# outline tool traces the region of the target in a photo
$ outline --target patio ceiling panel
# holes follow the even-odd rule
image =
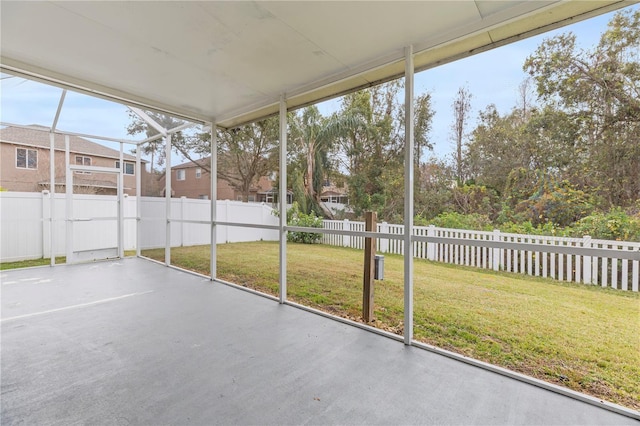
[[[404,46],[413,45],[415,68],[422,70],[556,27],[635,3],[631,1],[520,1],[324,2],[206,2],[18,2],[5,0],[0,3],[2,30],[0,44],[2,70],[142,107],[164,111],[203,121],[216,120],[222,127],[231,127],[277,113],[280,95],[286,93],[288,108],[294,108],[403,75]]]

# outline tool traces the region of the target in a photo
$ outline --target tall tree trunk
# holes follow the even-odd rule
[[[307,145],[307,167],[305,183],[305,191],[307,195],[310,199],[315,199],[315,191],[313,185],[313,174],[315,163],[315,144],[311,140]]]

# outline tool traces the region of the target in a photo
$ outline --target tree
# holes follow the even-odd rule
[[[150,166],[152,175],[154,172],[154,166],[163,166],[165,159],[165,143],[164,138],[149,142],[139,147],[143,154],[151,156]],[[127,134],[130,135],[144,134],[146,138],[155,136],[160,133],[132,111],[129,111],[129,117],[132,121],[127,127]],[[174,118],[169,115],[148,111],[144,111],[155,121],[166,129],[172,129],[185,123],[184,122]],[[181,139],[182,134],[178,135]],[[172,144],[176,143],[172,140]]]
[[[525,62],[524,68],[535,80],[539,97],[548,104],[560,109],[580,124],[576,140],[576,156],[580,163],[576,175],[587,176],[581,183],[584,190],[595,190],[608,205],[631,205],[640,191],[640,97],[640,10],[616,12],[596,47],[589,50],[577,49],[576,38],[572,33],[564,34],[545,40]]]
[[[353,117],[358,124],[347,129],[338,140],[338,150],[342,168],[345,172],[349,189],[349,202],[356,215],[360,216],[365,211],[374,209],[382,220],[401,220],[403,215],[404,185],[404,149],[405,145],[404,132],[404,104],[399,102],[399,93],[403,86],[403,80],[397,80],[347,95],[342,99],[342,107],[338,114]],[[416,193],[419,189],[419,178],[421,159],[425,150],[433,149],[428,136],[434,113],[431,104],[431,95],[427,93],[416,97],[414,108],[415,176]]]
[[[433,151],[433,146],[429,138],[429,134],[432,128],[432,123],[435,112],[432,107],[432,102],[431,93],[425,93],[415,97],[414,118],[414,158],[416,170],[419,170],[421,163],[421,159],[426,150]]]
[[[510,172],[521,169],[536,171],[552,175],[560,179],[568,178],[573,172],[572,165],[576,160],[574,147],[577,129],[577,124],[573,118],[551,106],[545,106],[542,110],[523,103],[521,108],[513,108],[509,114],[500,114],[493,104],[479,113],[479,123],[472,132],[465,159],[470,177],[478,183],[493,188],[506,197],[514,197],[507,194]]]
[[[299,156],[291,168],[292,184],[302,185],[305,201],[300,203],[300,207],[303,212],[308,213],[315,209],[325,217],[333,218],[333,214],[320,198],[323,182],[338,165],[331,161],[329,154],[334,152],[336,141],[351,130],[359,127],[361,123],[359,116],[347,113],[339,114],[334,114],[327,118],[321,115],[316,106],[311,106],[304,109],[300,114],[296,114],[290,122],[292,128],[291,132],[292,144]]]
[[[257,185],[260,178],[267,175],[276,169],[277,161],[277,152],[279,133],[279,121],[277,117],[272,117],[264,120],[246,125],[239,128],[227,131],[219,131],[218,156],[218,177],[228,182],[231,187],[242,193],[243,201],[247,202],[251,188]]]
[[[218,151],[218,177],[228,182],[230,186],[242,194],[243,200],[247,202],[251,188],[256,185],[259,179],[276,169],[275,155],[279,134],[279,122],[275,116],[267,119],[230,130],[217,129]],[[210,160],[200,161],[204,158],[210,157],[211,149],[210,133],[196,130],[190,132],[184,131],[176,132],[172,137],[172,150],[202,168],[205,173],[210,173]],[[142,148],[144,154],[151,155],[152,173],[154,164],[163,165],[165,157],[165,138],[145,144]],[[132,121],[127,128],[128,133],[132,135],[143,133],[148,137],[157,135],[158,131],[149,125],[134,113],[130,113]],[[167,130],[173,129],[185,123],[168,115],[145,111],[154,121]]]
[[[522,153],[517,146],[521,129],[517,122],[512,115],[501,115],[492,103],[479,113],[478,125],[472,132],[466,155],[466,161],[468,165],[469,177],[478,183],[495,189],[502,194],[506,184],[506,178],[510,171],[526,162],[521,158]]]
[[[456,145],[456,176],[459,183],[462,184],[465,179],[463,160],[463,139],[465,135],[465,129],[468,123],[471,110],[471,105],[470,101],[472,96],[468,88],[463,86],[459,88],[455,99],[452,105],[453,111],[454,122],[452,126],[454,141]]]
[[[534,191],[528,198],[517,203],[514,212],[520,215],[520,220],[530,221],[535,226],[548,223],[563,227],[567,226],[590,214],[593,208],[590,197],[581,190],[577,190],[567,181],[558,181],[554,176],[538,172]]]
[[[161,194],[161,189],[157,187],[162,173],[156,171],[155,166],[164,166],[166,154],[165,147],[166,139],[160,138],[139,146],[135,149],[140,149],[142,154],[150,156],[150,169],[149,180],[143,183],[143,194],[148,195],[157,196]],[[132,121],[127,127],[127,133],[130,135],[144,134],[147,138],[158,135],[158,131],[132,111],[130,111],[129,116]],[[162,114],[149,111],[144,112],[165,129],[172,129],[184,124],[184,121],[176,119],[166,114]],[[177,153],[176,146],[184,142],[183,133],[179,132],[172,137],[172,146]]]
[[[357,216],[362,215],[364,211],[373,210],[378,212],[378,216],[383,220],[401,212],[402,200],[402,167],[404,143],[402,130],[403,112],[397,100],[397,96],[402,84],[398,80],[347,95],[342,99],[342,107],[339,114],[358,116],[362,126],[351,128],[344,136],[339,139],[340,147],[346,161],[344,165],[348,176],[349,202]]]
[[[448,210],[453,210],[452,203],[452,189],[455,183],[455,167],[448,161],[432,157],[420,165],[419,176],[416,182],[418,186],[415,191],[415,210],[414,215],[427,220],[431,219]]]

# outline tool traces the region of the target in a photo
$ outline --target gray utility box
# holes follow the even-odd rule
[[[374,277],[375,280],[383,280],[384,278],[384,256],[382,255],[375,255],[374,262],[375,266]]]

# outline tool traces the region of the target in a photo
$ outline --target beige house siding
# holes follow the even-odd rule
[[[50,165],[49,132],[43,131],[11,127],[0,129],[0,185],[5,191],[38,192],[50,187]],[[91,166],[114,168],[119,160],[119,152],[87,140],[76,137],[71,137],[72,141],[70,152],[70,164],[75,165],[77,156],[90,158]],[[74,192],[80,192],[102,194],[115,194],[117,178],[115,174],[99,173],[74,173]],[[54,171],[56,186],[56,191],[64,191],[66,173],[65,168],[64,136],[56,134]],[[17,157],[18,149],[37,151],[37,162],[35,168],[22,168],[17,166]],[[134,175],[125,174],[123,182],[124,192],[130,195],[136,195],[136,178],[134,169]],[[135,158],[128,154],[124,154],[125,163],[135,163]],[[142,182],[148,181],[150,177],[143,169]]]

